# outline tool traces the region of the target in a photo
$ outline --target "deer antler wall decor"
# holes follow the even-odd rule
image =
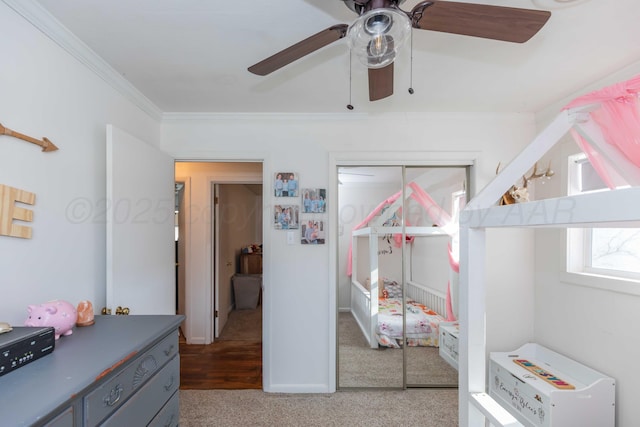
[[[538,169],[538,163],[536,162],[529,176],[523,175],[521,185],[515,184],[503,195],[500,201],[500,205],[506,205],[516,203],[520,203],[529,201],[529,193],[527,188],[529,183],[537,179],[544,178],[550,179],[555,174],[551,167],[551,161],[545,170],[541,172]],[[498,175],[501,164],[499,162],[496,171],[496,175]]]
[[[41,147],[43,152],[47,152],[54,151],[58,150],[58,147],[45,137],[41,140],[19,133],[7,128],[0,124],[0,135],[5,135],[10,136],[32,143]]]

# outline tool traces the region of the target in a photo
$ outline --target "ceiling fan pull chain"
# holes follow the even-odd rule
[[[346,107],[350,110],[353,110],[354,108],[351,102],[352,98],[352,51],[353,50],[349,49],[349,102]]]
[[[413,78],[413,30],[411,30],[410,39],[410,84],[408,90],[409,94],[414,94],[414,90],[412,86]]]

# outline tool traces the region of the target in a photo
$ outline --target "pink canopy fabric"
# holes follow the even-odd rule
[[[431,220],[440,227],[445,227],[451,223],[451,216],[434,201],[429,194],[416,183],[412,182],[407,185],[413,190],[411,197],[423,206]]]
[[[592,119],[600,128],[606,143],[615,147],[636,166],[640,168],[640,99],[638,95],[640,91],[640,75],[632,79],[609,86],[580,97],[567,104],[563,109],[569,109],[594,104],[600,104],[600,108],[589,113]],[[572,135],[580,147],[585,153],[596,170],[606,184],[611,188],[615,187],[609,171],[615,170],[615,165],[608,164],[576,131],[572,130]]]

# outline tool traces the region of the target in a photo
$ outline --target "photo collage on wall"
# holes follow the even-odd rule
[[[292,172],[276,172],[274,176],[274,197],[279,199],[274,205],[274,228],[278,230],[300,230],[300,244],[326,244],[326,226],[324,218],[327,211],[326,200],[326,189],[314,188],[300,188],[298,173]]]

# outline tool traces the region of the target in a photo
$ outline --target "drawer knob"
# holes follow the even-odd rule
[[[167,391],[171,390],[174,384],[175,380],[175,378],[173,374],[170,377],[168,382],[164,385],[165,391]]]
[[[171,344],[168,349],[164,350],[165,357],[166,356],[168,356],[173,352],[174,346],[175,345]]]
[[[106,406],[113,406],[118,403],[122,395],[123,389],[123,387],[119,384],[112,388],[111,390],[109,394],[110,395],[105,396],[103,400]]]

